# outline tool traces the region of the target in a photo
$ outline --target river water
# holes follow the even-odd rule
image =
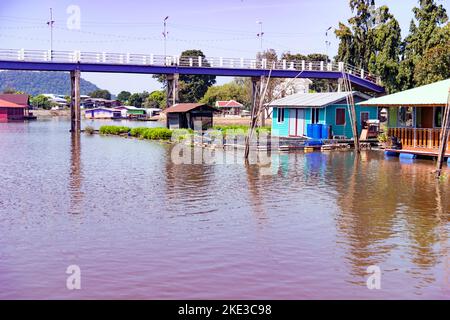
[[[229,164],[174,164],[171,160],[172,145],[116,137],[90,136],[72,136],[68,131],[70,124],[66,119],[0,125],[0,298],[28,298],[49,299],[99,298],[192,299],[202,298],[271,299],[354,298],[358,299],[427,298],[450,298],[450,260],[449,233],[450,189],[448,180],[436,181],[431,173],[435,163],[426,160],[404,161],[397,158],[387,159],[379,151],[364,152],[359,160],[350,152],[281,154],[272,165],[272,175],[262,174],[259,165]],[[81,290],[68,290],[66,269],[71,265],[79,266],[81,273]],[[368,290],[366,283],[370,265],[380,269],[380,289]]]

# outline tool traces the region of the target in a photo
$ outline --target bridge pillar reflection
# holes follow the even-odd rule
[[[175,73],[176,74],[168,74],[166,80],[167,78],[167,82],[166,91],[167,99],[166,106],[169,107],[179,102],[179,74]]]
[[[71,132],[75,132],[79,133],[81,130],[81,121],[80,98],[80,70],[75,70],[70,72],[71,84],[71,97],[70,95],[71,100],[70,104],[71,112]]]

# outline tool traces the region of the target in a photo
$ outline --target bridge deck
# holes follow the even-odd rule
[[[55,51],[51,54],[44,50],[36,50],[28,51],[22,50],[0,49],[0,70],[61,71],[69,71],[78,70],[86,72],[123,73],[156,74],[174,74],[207,75],[241,77],[257,77],[270,75],[276,78],[301,78],[324,79],[338,79],[342,77],[343,72],[349,75],[350,80],[355,87],[379,93],[384,93],[384,88],[376,83],[376,79],[362,70],[358,71],[354,68],[343,63],[330,63],[311,61],[288,62],[283,60],[274,62],[265,60],[213,58],[207,57],[169,57],[150,55],[126,54],[69,52]]]

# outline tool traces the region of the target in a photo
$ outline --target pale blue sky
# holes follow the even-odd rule
[[[326,52],[325,31],[329,26],[336,27],[339,21],[346,21],[351,15],[347,0],[233,0],[211,1],[200,0],[180,1],[129,0],[125,1],[89,0],[36,0],[22,1],[0,0],[0,48],[48,49],[50,45],[50,33],[46,23],[49,17],[49,7],[53,8],[55,24],[54,35],[54,50],[69,50],[143,53],[163,54],[164,47],[162,34],[164,17],[169,15],[167,50],[168,54],[177,54],[186,49],[202,49],[207,56],[226,57],[253,57],[260,48],[260,43],[256,35],[259,31],[258,20],[263,22],[264,39],[263,48],[274,48],[279,53],[286,51],[306,53]],[[125,75],[84,73],[83,77],[116,94],[121,90],[136,92],[145,90],[150,91],[157,89],[161,86],[148,75]],[[377,0],[377,5],[388,5],[400,23],[404,35],[408,31],[409,23],[413,16],[411,10],[418,0]],[[76,31],[67,29],[67,20],[70,15],[65,12],[70,5],[78,5],[81,11],[81,29]],[[331,43],[329,51],[330,55],[336,55],[338,43],[332,32],[328,39]],[[450,0],[440,1],[450,12]],[[225,78],[218,81],[222,83],[231,79]]]

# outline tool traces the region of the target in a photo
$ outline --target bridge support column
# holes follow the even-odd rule
[[[166,106],[169,107],[179,102],[179,74],[170,74],[168,75],[167,76],[167,84],[166,91],[167,99]]]
[[[71,111],[71,132],[79,133],[81,130],[81,120],[80,97],[80,70],[75,70],[70,72],[71,84],[71,101],[70,105]]]

